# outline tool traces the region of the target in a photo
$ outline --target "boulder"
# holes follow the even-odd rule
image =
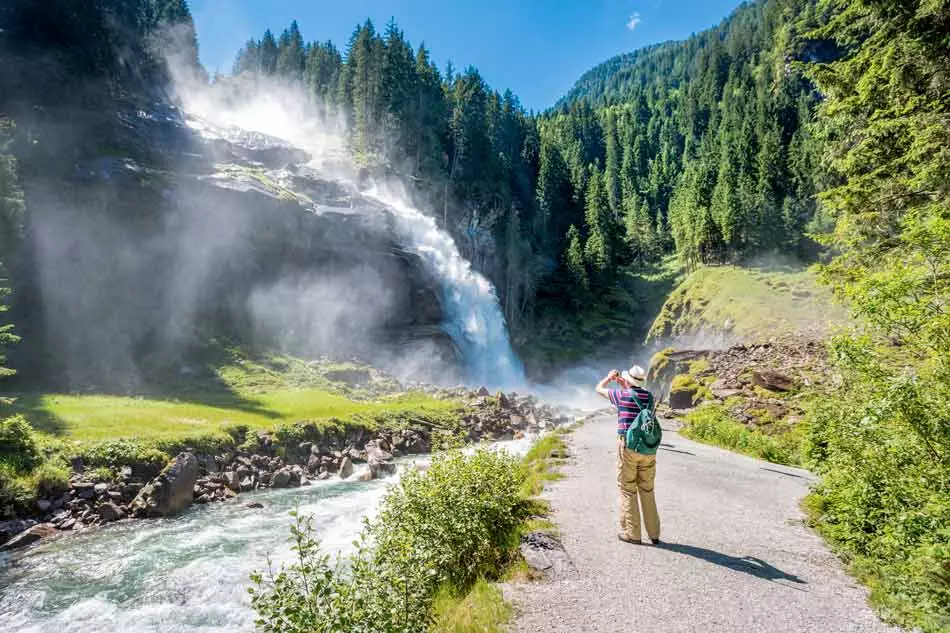
[[[274,473],[271,482],[271,486],[274,488],[284,488],[288,487],[291,477],[291,471],[287,468],[283,468]]]
[[[369,461],[373,461],[382,462],[391,460],[394,457],[390,453],[382,449],[377,441],[371,441],[366,444],[365,449]]]
[[[193,501],[193,490],[199,474],[199,462],[192,453],[184,452],[178,455],[169,466],[139,492],[132,504],[132,511],[136,516],[153,517],[174,515],[186,508]]]
[[[752,380],[753,384],[770,391],[779,392],[787,392],[793,390],[796,385],[795,380],[777,371],[767,370],[752,370]]]
[[[77,482],[72,485],[75,495],[82,499],[90,499],[94,497],[96,493],[95,488],[95,484],[91,482]]]
[[[229,471],[224,474],[225,483],[228,488],[237,493],[240,489],[240,483],[241,479],[236,471]]]
[[[244,504],[244,507],[250,509],[260,509],[264,507],[263,503],[259,502],[249,502]]]
[[[364,482],[373,480],[375,477],[375,473],[373,468],[369,468],[366,470],[361,472],[357,478],[358,481]]]
[[[342,459],[339,469],[338,474],[341,479],[345,479],[352,475],[354,467],[351,461],[348,457]]]
[[[97,483],[94,487],[95,495],[103,495],[107,493],[109,488],[109,484],[105,483]]]
[[[106,502],[99,505],[96,510],[103,523],[116,521],[125,517],[125,512],[119,507],[113,503],[109,502]]]
[[[33,526],[19,533],[0,547],[0,551],[8,551],[28,546],[44,538],[52,535],[56,533],[56,527],[50,523],[42,523]]]

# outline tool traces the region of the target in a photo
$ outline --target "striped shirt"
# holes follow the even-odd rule
[[[631,424],[637,416],[642,408],[648,408],[651,398],[651,394],[646,390],[638,387],[634,387],[629,389],[611,389],[608,393],[610,402],[617,407],[618,412],[617,429],[618,434],[625,434]]]

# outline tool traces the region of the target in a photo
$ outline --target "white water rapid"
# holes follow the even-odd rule
[[[346,552],[361,529],[363,517],[371,516],[394,478],[365,482],[354,481],[358,473],[346,481],[315,482],[307,487],[246,493],[229,502],[192,507],[177,518],[127,521],[79,533],[68,533],[15,558],[0,553],[0,631],[22,633],[251,633],[254,628],[247,590],[251,571],[266,570],[268,557],[276,563],[290,559],[288,513],[296,507],[314,518],[314,528],[325,552]],[[496,444],[514,454],[525,453],[533,439]],[[265,505],[259,510],[242,505],[253,500]]]

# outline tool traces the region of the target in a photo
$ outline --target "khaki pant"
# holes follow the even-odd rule
[[[628,539],[641,540],[640,513],[637,502],[638,495],[647,533],[651,540],[657,540],[660,536],[660,520],[655,502],[654,487],[656,468],[656,455],[644,455],[625,448],[624,437],[618,435],[617,453],[618,457],[618,483],[620,490],[620,530]]]

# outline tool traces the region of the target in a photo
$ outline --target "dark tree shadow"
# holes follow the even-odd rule
[[[663,549],[689,556],[717,565],[745,573],[765,580],[774,581],[784,580],[793,583],[803,585],[808,583],[795,575],[787,573],[756,557],[736,557],[724,554],[711,550],[695,546],[675,543],[662,542],[657,546]]]
[[[695,454],[689,451],[684,450],[675,448],[675,445],[666,443],[661,443],[660,446],[661,449],[666,451],[678,453],[693,456],[695,456]]]
[[[45,408],[40,394],[0,394],[0,398],[5,401],[0,403],[0,418],[16,415],[22,415],[34,429],[53,435],[63,435],[66,431],[66,425],[63,420]]]
[[[808,479],[808,477],[798,474],[767,467],[761,467],[761,469],[767,471],[772,472],[790,477],[802,479]]]

